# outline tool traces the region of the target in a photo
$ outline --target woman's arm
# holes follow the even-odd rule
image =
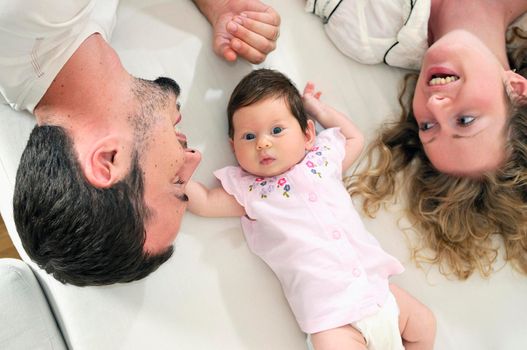
[[[236,200],[233,196],[229,194],[221,187],[209,189],[200,183],[190,180],[186,186],[186,193],[189,199],[188,206],[188,210],[194,214],[202,216],[211,217],[243,216],[246,214],[244,209]]]
[[[321,124],[324,128],[339,127],[341,132],[346,139],[345,150],[345,156],[343,160],[343,171],[346,171],[359,156],[361,154],[364,144],[364,137],[360,131],[347,116],[320,101],[321,92],[315,92],[315,87],[313,83],[308,82],[304,90],[302,98],[303,99],[304,107],[309,115]]]

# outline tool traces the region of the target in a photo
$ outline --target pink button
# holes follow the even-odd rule
[[[352,271],[353,276],[355,277],[359,277],[361,274],[361,273],[360,269],[356,268],[355,267]]]
[[[310,192],[312,193],[309,193],[308,199],[313,202],[317,201],[318,197],[317,197],[316,193]]]
[[[333,231],[332,235],[335,240],[337,240],[341,238],[341,234],[338,230],[334,230],[336,231]]]

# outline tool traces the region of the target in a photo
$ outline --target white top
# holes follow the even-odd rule
[[[27,110],[32,112],[60,70],[86,38],[92,34],[98,32],[108,41],[115,23],[118,0],[1,0],[0,8],[0,103],[7,103],[16,110]]]
[[[422,58],[428,46],[428,23],[430,12],[431,0],[321,0],[307,0],[305,10],[324,18],[326,33],[336,46],[346,55],[361,63],[370,64],[384,63],[393,66],[418,70],[421,64]]]
[[[248,217],[242,217],[242,226],[249,248],[268,264],[280,280],[283,290],[301,329],[307,333],[314,333],[351,323],[376,312],[384,302],[389,291],[388,276],[402,272],[403,268],[399,261],[384,251],[374,237],[367,232],[342,182],[342,161],[344,157],[345,139],[337,127],[320,132],[314,147],[301,162],[285,173],[275,177],[261,178],[247,173],[239,167],[231,166],[219,170],[214,173],[220,180],[224,188],[244,207]]]
[[[383,63],[393,66],[409,69],[419,70],[424,55],[428,47],[428,23],[430,15],[431,0],[306,0],[305,10],[315,14],[323,19],[325,31],[334,44],[341,52],[360,63],[369,64]],[[527,12],[509,26],[509,31],[516,26],[527,31]],[[514,46],[514,42],[507,47]]]

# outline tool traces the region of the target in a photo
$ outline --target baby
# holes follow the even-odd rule
[[[240,166],[229,166],[215,172],[223,187],[208,190],[200,183],[192,182],[187,185],[190,212],[204,216],[240,216],[245,237],[250,249],[267,263],[276,274],[298,323],[316,350],[331,349],[405,349],[432,349],[435,335],[435,318],[429,309],[400,288],[389,284],[388,277],[403,272],[403,267],[395,258],[383,251],[376,239],[367,232],[342,182],[342,173],[358,158],[363,146],[363,138],[360,132],[347,117],[320,101],[320,92],[316,92],[313,84],[308,82],[302,97],[289,79],[279,72],[267,69],[258,69],[246,76],[234,90],[228,105],[228,119],[230,143]],[[314,123],[307,114],[327,129],[316,135]]]

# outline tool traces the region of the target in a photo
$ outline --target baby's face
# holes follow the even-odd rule
[[[233,122],[234,134],[231,143],[236,157],[241,167],[246,171],[254,175],[265,177],[275,176],[283,173],[302,160],[306,151],[312,147],[314,139],[314,128],[313,123],[309,121],[307,133],[303,132],[296,118],[294,117],[284,99],[271,97],[258,102],[252,105],[244,107],[236,111],[233,116]]]

